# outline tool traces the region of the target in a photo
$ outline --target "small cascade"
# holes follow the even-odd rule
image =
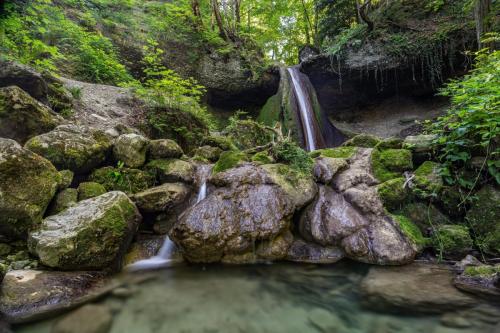
[[[301,123],[307,150],[310,151],[316,150],[318,146],[317,139],[321,137],[321,133],[317,133],[320,127],[317,121],[311,101],[302,82],[298,67],[289,67],[288,71],[291,77],[293,87],[298,104]]]
[[[169,266],[176,261],[171,257],[175,249],[175,245],[167,235],[164,242],[157,255],[147,259],[139,261],[127,267],[127,271],[135,271],[156,269]],[[199,188],[195,204],[206,198],[207,192],[207,182],[212,170],[212,166],[203,164],[197,167],[196,183]]]

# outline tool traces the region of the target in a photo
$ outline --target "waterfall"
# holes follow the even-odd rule
[[[302,131],[304,135],[307,150],[310,151],[316,150],[317,146],[316,139],[318,137],[318,133],[314,130],[320,126],[313,126],[314,122],[317,122],[309,95],[306,91],[300,77],[300,72],[298,67],[291,67],[287,69],[292,79],[292,83],[296,98],[298,102],[298,106],[302,125]]]
[[[176,246],[167,235],[162,246],[156,255],[148,259],[142,260],[126,267],[128,271],[134,271],[147,270],[170,266],[175,260],[171,258]],[[197,173],[196,182],[199,188],[196,200],[196,204],[206,198],[207,192],[207,182],[212,170],[212,165],[199,165],[197,168]]]

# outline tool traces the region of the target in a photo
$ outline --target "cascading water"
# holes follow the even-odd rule
[[[316,150],[317,147],[316,140],[318,133],[315,133],[315,128],[320,126],[313,126],[313,122],[317,122],[311,102],[308,95],[305,91],[300,79],[300,72],[298,67],[289,67],[288,71],[291,77],[294,90],[298,103],[299,110],[302,124],[302,129],[304,134],[306,145],[307,150],[310,151]]]
[[[149,270],[168,266],[174,262],[172,255],[175,249],[175,245],[167,235],[164,242],[157,255],[147,259],[139,261],[127,267],[129,271]],[[212,169],[212,165],[199,165],[197,168],[197,174],[196,181],[199,188],[195,204],[196,204],[205,199],[207,194],[207,180],[211,173]]]

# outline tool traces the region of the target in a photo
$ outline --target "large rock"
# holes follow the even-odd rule
[[[47,95],[49,91],[49,87],[41,74],[29,67],[12,61],[0,61],[0,87],[15,86],[19,87],[33,97],[41,102],[47,103],[48,101]]]
[[[97,167],[105,161],[111,146],[111,141],[103,132],[86,127],[74,125],[62,125],[48,133],[37,136],[29,140],[25,146],[32,151],[48,159],[59,169],[68,169],[77,173],[86,173]]]
[[[104,167],[94,170],[90,177],[90,181],[96,182],[104,186],[107,191],[121,191],[128,194],[132,194],[143,191],[153,186],[155,182],[155,176],[144,170],[125,168]]]
[[[441,190],[443,186],[443,181],[440,170],[441,170],[442,166],[441,164],[431,161],[424,161],[415,171],[413,181],[414,186],[413,191],[415,195],[423,199],[436,196]]]
[[[467,213],[466,218],[472,227],[477,238],[479,245],[483,251],[493,255],[500,255],[500,225],[499,221],[500,211],[500,191],[491,185],[486,185],[476,193],[476,199]]]
[[[233,184],[233,186],[216,189],[203,200],[186,211],[170,233],[171,238],[181,249],[185,258],[193,262],[211,262],[224,261],[234,263],[242,263],[256,260],[253,253],[256,242],[273,241],[288,227],[295,208],[293,201],[279,186],[266,184]],[[277,258],[273,255],[273,259]]]
[[[23,270],[10,271],[5,277],[0,293],[0,312],[4,313],[7,320],[13,323],[22,323],[45,319],[49,316],[54,315],[81,305],[93,300],[117,286],[105,278],[103,273],[95,272],[70,272]]]
[[[70,207],[74,206],[78,201],[78,190],[73,188],[67,188],[58,193],[57,194],[52,202],[49,210],[47,215],[54,215],[59,213]]]
[[[123,192],[110,192],[95,198],[85,200],[57,215],[46,218],[42,223],[39,230],[30,233],[28,245],[31,252],[39,257],[44,265],[65,270],[117,268],[124,253],[127,249],[138,227],[141,217],[136,207]]]
[[[61,176],[49,161],[23,148],[13,140],[0,138],[0,234],[11,238],[25,237],[28,231],[39,224],[61,181]]]
[[[146,170],[147,170],[156,176],[157,181],[161,183],[174,182],[183,182],[188,184],[193,183],[194,179],[195,171],[195,167],[191,163],[178,159],[161,159],[157,160],[153,160],[146,165]]]
[[[372,267],[369,273],[361,283],[361,298],[364,304],[373,309],[428,313],[437,313],[472,307],[478,303],[475,299],[460,291],[453,286],[454,273],[444,266],[425,264],[413,264],[400,267]]]
[[[296,262],[306,263],[323,264],[331,264],[336,262],[344,258],[344,253],[340,248],[336,247],[327,247],[323,246],[313,243],[306,242],[300,239],[294,241],[291,245],[286,256],[286,260]]]
[[[28,94],[19,88],[14,86],[9,87],[0,88],[0,137],[13,139],[23,144],[29,139],[37,135],[45,133],[52,130],[64,120],[49,108],[33,98]]]
[[[124,134],[117,138],[114,144],[113,151],[114,156],[115,160],[123,162],[125,166],[132,168],[138,168],[145,164],[146,159],[146,155],[149,143],[148,139],[140,135],[136,134]]]
[[[134,195],[133,199],[139,209],[144,212],[149,213],[156,213],[167,212],[186,201],[191,193],[191,189],[183,183],[167,183],[160,186],[152,188]]]
[[[149,156],[152,160],[156,159],[175,158],[179,158],[183,155],[183,151],[181,147],[174,141],[169,139],[161,139],[155,140],[150,141],[149,148]]]
[[[328,184],[332,181],[334,176],[341,170],[345,169],[348,164],[345,159],[339,158],[321,157],[317,157],[315,161],[313,169],[313,173],[316,181],[324,184]]]
[[[466,267],[463,273],[457,277],[454,282],[456,287],[462,290],[493,301],[500,299],[500,265],[493,266],[483,265],[478,266],[472,266]]]

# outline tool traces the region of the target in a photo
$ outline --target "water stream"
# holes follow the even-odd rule
[[[127,270],[132,272],[135,271],[156,269],[163,267],[167,267],[174,263],[172,256],[175,249],[175,245],[167,235],[164,242],[157,255],[147,259],[139,261],[126,267]],[[197,170],[196,183],[199,188],[195,204],[205,199],[207,194],[207,181],[211,173],[212,167],[211,165],[198,165]]]

